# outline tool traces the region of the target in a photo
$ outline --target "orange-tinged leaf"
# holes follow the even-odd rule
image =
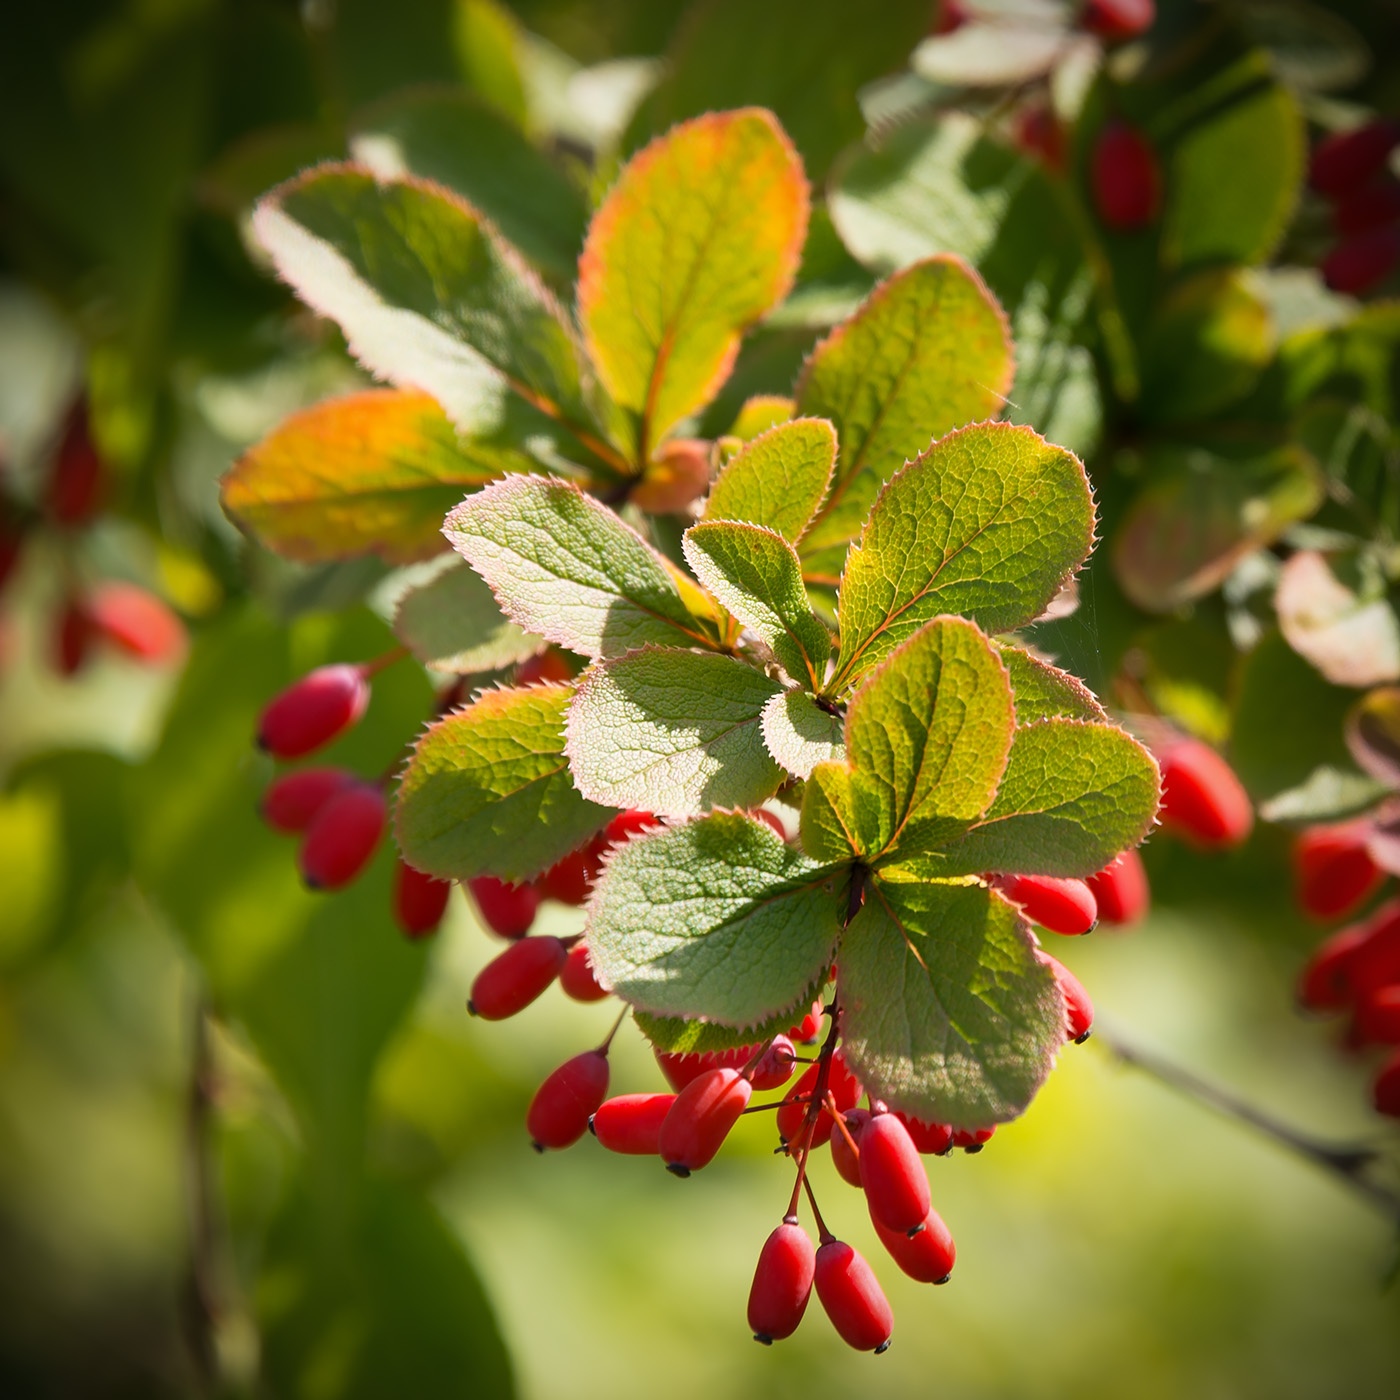
[[[606,388],[620,404],[641,417],[643,453],[681,418],[706,403],[729,375],[743,330],[783,299],[793,283],[806,232],[810,200],[800,160],[772,113],[753,108],[705,115],[678,126],[645,148],[630,162],[594,218],[580,263],[579,308],[586,344]]]
[[[276,553],[305,562],[321,562],[374,553],[393,564],[430,557],[448,547],[441,531],[444,515],[467,494],[516,464],[510,450],[462,440],[435,399],[421,392],[380,389],[329,400],[293,415],[240,459],[221,484],[224,510],[242,528]]]

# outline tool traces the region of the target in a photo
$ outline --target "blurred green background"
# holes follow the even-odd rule
[[[280,4],[270,0],[67,0],[7,19],[0,54],[0,431],[6,476],[32,495],[68,403],[83,388],[113,481],[111,508],[82,538],[36,535],[5,595],[0,651],[0,1396],[666,1396],[1379,1397],[1400,1395],[1396,1222],[1298,1154],[1118,1063],[1104,1044],[1114,1034],[1189,1067],[1312,1137],[1395,1150],[1367,1106],[1364,1070],[1291,1008],[1292,979],[1313,940],[1277,877],[1286,835],[1262,825],[1244,851],[1206,860],[1159,840],[1146,849],[1158,906],[1144,926],[1054,948],[1093,991],[1103,1034],[1067,1053],[1033,1109],[977,1155],[930,1161],[935,1203],[956,1235],[960,1262],[947,1288],[921,1288],[880,1264],[896,1315],[893,1349],[880,1359],[848,1352],[815,1306],[795,1339],[768,1350],[751,1343],[742,1316],[756,1251],[784,1207],[790,1174],[771,1158],[772,1125],[751,1116],[712,1169],[679,1183],[650,1160],[608,1158],[592,1141],[543,1159],[530,1152],[521,1120],[544,1074],[605,1032],[613,1012],[550,994],[510,1023],[485,1027],[464,1014],[467,985],[495,948],[460,895],[428,947],[408,946],[388,919],[389,852],[348,892],[319,898],[299,887],[290,844],[259,825],[254,806],[271,770],[249,743],[259,705],[284,682],[322,660],[368,658],[391,644],[381,565],[296,569],[243,542],[218,512],[216,480],[237,453],[297,406],[362,381],[339,343],[263,275],[244,235],[251,197],[303,163],[342,150],[348,114],[408,82],[455,81],[544,139],[583,192],[607,181],[635,98],[705,14],[736,22],[744,7],[662,0]],[[53,610],[74,570],[156,587],[190,620],[194,647],[184,668],[149,670],[107,655],[65,682],[48,665]],[[906,3],[812,32],[813,64],[846,57],[800,127],[810,168],[862,133],[856,88],[901,66],[936,7]],[[425,675],[400,666],[378,680],[369,717],[326,756],[374,772],[393,762],[432,704]],[[779,388],[818,329],[802,319],[766,333],[740,372]],[[821,1160],[816,1185],[834,1226],[878,1259],[863,1205]],[[794,100],[786,70],[760,52],[741,78],[694,101]],[[810,292],[859,293],[864,274],[831,237],[808,246]],[[614,1052],[616,1090],[661,1088],[649,1050],[629,1027]],[[674,85],[651,99],[663,124],[694,96]],[[575,932],[582,915],[547,905],[540,927]],[[1079,646],[1098,652],[1096,614],[1087,610]],[[875,36],[854,52],[850,24]]]

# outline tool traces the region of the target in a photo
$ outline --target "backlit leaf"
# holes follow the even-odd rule
[[[1107,720],[1106,713],[1091,691],[1078,678],[1021,648],[1003,644],[998,651],[1010,675],[1018,726],[1024,726],[1038,719],[1059,717],[1095,721]]]
[[[770,753],[789,772],[805,780],[819,763],[845,760],[844,722],[840,715],[819,707],[813,697],[803,690],[795,689],[773,697],[765,707],[762,719],[763,739]]]
[[[457,563],[408,591],[398,600],[394,620],[395,634],[428,669],[458,674],[496,670],[526,659],[544,649],[544,638],[523,631],[503,616],[487,584],[466,563]]]
[[[1365,601],[1338,579],[1320,553],[1304,549],[1294,554],[1283,566],[1275,601],[1280,629],[1292,648],[1313,664],[1326,679],[1336,685],[1364,687],[1400,679],[1400,623],[1390,602],[1382,595]]]
[[[790,541],[798,541],[827,491],[833,471],[837,447],[835,431],[825,420],[800,419],[775,426],[755,437],[726,464],[713,485],[704,513],[711,519],[742,521],[771,528]]]

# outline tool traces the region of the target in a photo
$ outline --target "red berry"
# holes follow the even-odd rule
[[[817,1251],[815,1261],[815,1286],[824,1309],[841,1338],[855,1349],[882,1352],[888,1347],[892,1331],[892,1311],[869,1265],[857,1251],[845,1242],[828,1238]]]
[[[1333,213],[1333,225],[1340,235],[1356,234],[1400,220],[1400,183],[1389,176],[1373,181],[1349,193],[1336,204]]]
[[[993,1137],[995,1130],[994,1126],[972,1130],[960,1129],[954,1129],[952,1135],[953,1146],[961,1148],[971,1155],[980,1152],[988,1141]]]
[[[1347,237],[1334,247],[1321,264],[1321,270],[1327,286],[1333,291],[1351,295],[1362,295],[1387,278],[1400,263],[1400,227],[1389,225],[1370,229]]]
[[[538,1089],[527,1112],[526,1125],[536,1151],[566,1148],[581,1138],[587,1130],[590,1118],[598,1111],[606,1097],[609,1079],[609,1065],[605,1051],[592,1050],[573,1057],[548,1076]]]
[[[734,1069],[725,1067],[708,1070],[685,1087],[677,1096],[662,1126],[659,1146],[660,1154],[669,1171],[683,1178],[712,1160],[748,1103],[752,1092],[750,1083]]]
[[[796,1064],[795,1048],[788,1036],[778,1034],[771,1041],[761,1057],[749,1072],[748,1076],[755,1091],[764,1092],[779,1088],[790,1079]]]
[[[650,829],[658,824],[658,818],[651,812],[641,809],[629,809],[621,812],[611,820],[602,835],[604,846],[620,846],[641,833]]]
[[[558,649],[552,647],[518,665],[514,682],[520,687],[543,683],[560,683],[572,680],[573,672],[564,656]]]
[[[596,981],[586,945],[580,942],[570,949],[560,974],[561,988],[570,998],[580,1002],[594,1002],[606,998],[610,993]]]
[[[782,821],[773,812],[760,808],[752,810],[749,815],[756,820],[767,825],[778,835],[780,839],[786,841],[787,837],[786,829]]]
[[[1025,917],[1055,932],[1068,935],[1078,935],[1090,932],[1097,922],[1097,906],[1092,892],[1083,880],[1034,875],[998,875],[995,882],[1005,896],[1020,906]]]
[[[14,509],[4,497],[0,495],[0,590],[4,587],[18,563],[23,546],[25,534],[24,523]]]
[[[793,1041],[809,1043],[816,1039],[820,1029],[824,1012],[820,1001],[813,1003],[812,1010],[795,1026],[790,1028],[789,1034]]]
[[[898,1266],[909,1276],[919,1282],[939,1284],[947,1281],[955,1262],[956,1252],[951,1234],[937,1212],[931,1206],[919,1230],[911,1237],[906,1232],[891,1230],[872,1214],[871,1218],[877,1235]]]
[[[357,722],[363,715],[369,701],[370,685],[359,667],[336,663],[313,670],[276,696],[263,710],[258,726],[257,741],[262,748],[277,758],[290,759],[303,756],[328,743]]]
[[[321,806],[307,828],[298,857],[301,872],[307,885],[316,890],[336,890],[352,882],[369,863],[382,837],[386,821],[386,803],[378,786],[357,781],[341,789]]]
[[[1091,180],[1096,207],[1103,222],[1112,229],[1125,232],[1140,229],[1153,221],[1159,212],[1162,198],[1162,180],[1159,162],[1154,149],[1138,131],[1118,121],[1110,121],[1098,136],[1092,153]]]
[[[1082,984],[1073,973],[1055,958],[1042,950],[1037,950],[1037,957],[1050,968],[1054,975],[1065,1006],[1067,1037],[1077,1043],[1082,1043],[1090,1036],[1094,1015],[1092,1000]]]
[[[1312,153],[1309,176],[1311,184],[1321,193],[1336,198],[1362,186],[1385,167],[1390,152],[1400,140],[1400,124],[1393,121],[1377,121],[1330,135],[1318,144]]]
[[[807,1098],[815,1091],[820,1065],[814,1063],[800,1078],[785,1098],[776,1115],[777,1128],[784,1142],[794,1151],[800,1150],[799,1136],[808,1111],[808,1104],[797,1100]],[[839,1111],[844,1112],[854,1107],[862,1092],[860,1084],[848,1069],[839,1050],[832,1059],[827,1089],[832,1096]],[[827,1143],[834,1128],[834,1121],[828,1109],[823,1107],[816,1122],[811,1141],[811,1151]]]
[[[1360,1001],[1357,1010],[1358,1029],[1368,1043],[1380,1045],[1400,1045],[1400,983],[1377,988]]]
[[[925,1155],[944,1155],[951,1150],[953,1143],[953,1130],[948,1125],[937,1123],[926,1123],[913,1118],[901,1111],[895,1111],[895,1116],[903,1123],[919,1153]]]
[[[1086,882],[1095,899],[1099,921],[1114,925],[1134,923],[1146,915],[1150,906],[1150,890],[1147,874],[1138,850],[1133,848],[1124,852],[1105,868]]]
[[[1150,28],[1155,20],[1155,0],[1086,0],[1080,19],[1082,28],[1112,44],[1136,37]]]
[[[1350,822],[1332,825],[1310,827],[1299,833],[1293,844],[1292,857],[1299,903],[1308,914],[1323,921],[1342,917],[1364,902],[1384,880],[1384,874],[1371,858],[1367,848],[1369,825],[1364,822]]]
[[[535,919],[540,897],[538,891],[532,885],[513,885],[489,876],[470,878],[466,883],[476,903],[481,920],[490,930],[503,937],[517,939],[528,933]]]
[[[1159,756],[1162,784],[1162,795],[1159,816],[1163,824],[1204,850],[1222,850],[1244,843],[1253,828],[1253,811],[1248,797],[1233,770],[1215,750],[1197,739],[1182,738],[1168,744]]]
[[[1388,1116],[1400,1118],[1400,1049],[1387,1059],[1378,1073],[1373,1085],[1373,1104],[1377,1111]]]
[[[102,492],[104,472],[102,463],[91,437],[86,402],[79,400],[70,414],[45,490],[46,513],[59,525],[72,526],[84,524],[96,513]]]
[[[567,957],[566,947],[559,938],[539,936],[520,939],[485,965],[477,975],[472,985],[468,1007],[470,1013],[491,1021],[506,1019],[518,1013],[541,995],[557,977]]]
[[[867,1110],[855,1108],[846,1112],[843,1116],[846,1132],[842,1132],[839,1126],[834,1127],[830,1140],[832,1160],[839,1175],[852,1186],[861,1187],[860,1160],[859,1147],[862,1133],[871,1116]]]
[[[393,909],[396,921],[403,932],[412,939],[435,932],[445,913],[452,889],[452,884],[417,870],[399,859],[396,866]]]
[[[892,1230],[912,1231],[917,1229],[930,1208],[929,1183],[920,1157],[905,1126],[893,1113],[881,1112],[875,1114],[864,1127],[860,1143],[859,1161],[861,1181],[872,1215]]]
[[[1366,942],[1370,931],[1366,924],[1337,931],[1316,948],[1300,976],[1297,994],[1299,1002],[1306,1009],[1317,1011],[1341,1010],[1351,1003],[1353,994],[1348,974],[1348,965],[1355,950]]]
[[[69,598],[62,607],[55,630],[53,663],[58,673],[65,678],[73,676],[86,664],[95,635],[91,617],[83,603],[75,598]]]
[[[93,625],[104,637],[131,656],[141,660],[159,663],[175,659],[183,655],[187,644],[186,628],[179,618],[162,600],[143,588],[123,582],[108,582],[98,587],[89,602]]]
[[[655,1155],[659,1154],[661,1127],[676,1098],[676,1094],[634,1094],[616,1097],[603,1103],[594,1114],[589,1125],[602,1146],[613,1152],[631,1155]]]
[[[1025,154],[1040,160],[1052,170],[1062,173],[1066,166],[1067,149],[1064,129],[1050,106],[1045,103],[1034,103],[1020,108],[1013,123],[1013,138],[1016,145]]]
[[[703,1052],[671,1052],[655,1051],[656,1060],[671,1087],[679,1092],[705,1072],[717,1068],[741,1069],[748,1064],[758,1047],[751,1045],[719,1051]]]
[[[760,1253],[748,1301],[747,1320],[756,1340],[766,1345],[791,1336],[796,1330],[806,1310],[813,1284],[815,1268],[815,1251],[809,1236],[794,1220],[786,1220],[770,1234]]]
[[[353,773],[343,768],[315,767],[283,774],[274,780],[263,794],[260,809],[263,818],[273,829],[286,833],[305,831],[316,815],[330,798],[357,780]]]
[[[953,32],[969,21],[969,12],[964,0],[943,0],[931,32],[940,35]]]
[[[568,905],[580,906],[586,902],[599,867],[597,858],[590,843],[571,853],[546,871],[535,881],[540,897],[553,899]]]
[[[1381,987],[1400,981],[1400,901],[1391,900],[1379,907],[1365,925],[1366,935],[1346,959],[1345,976],[1354,997],[1363,998]]]

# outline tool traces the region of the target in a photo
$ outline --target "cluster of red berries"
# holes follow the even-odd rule
[[[262,797],[261,815],[274,830],[302,836],[297,862],[307,885],[316,890],[337,890],[351,883],[371,861],[388,825],[385,789],[390,773],[371,781],[341,767],[307,767],[282,774],[271,783]],[[262,711],[257,730],[257,745],[278,760],[292,760],[308,756],[349,730],[361,719],[369,703],[371,676],[404,653],[396,650],[363,665],[335,664],[316,668],[273,698]],[[432,933],[442,921],[452,884],[423,874],[399,859],[396,869],[393,902],[394,917],[405,934],[414,938]]]
[[[1368,916],[1331,934],[1315,951],[1301,974],[1297,994],[1302,1007],[1318,1013],[1351,1013],[1344,1043],[1355,1052],[1381,1047],[1386,1053],[1373,1082],[1372,1097],[1376,1110],[1389,1116],[1400,1117],[1400,899],[1389,899]],[[1326,923],[1355,914],[1379,889],[1387,876],[1369,851],[1370,823],[1364,819],[1304,829],[1294,841],[1293,860],[1298,898],[1305,912]]]
[[[1078,27],[1109,44],[1117,44],[1137,37],[1147,31],[1155,21],[1156,11],[1155,0],[1084,0],[1078,16]],[[937,34],[947,34],[955,31],[971,20],[976,7],[961,0],[943,0],[932,31]]]
[[[1338,239],[1320,266],[1328,286],[1337,292],[1360,295],[1373,289],[1400,267],[1400,182],[1390,164],[1391,153],[1400,145],[1400,121],[1380,120],[1326,137],[1313,151],[1310,168],[1310,184],[1331,204],[1333,229]]]
[[[146,589],[128,582],[105,580],[93,585],[81,585],[70,578],[52,630],[51,657],[54,669],[65,678],[74,675],[89,661],[95,647],[106,644],[125,656],[150,664],[164,664],[181,658],[187,639],[183,623],[164,601]],[[86,404],[81,398],[71,409],[58,446],[45,477],[38,510],[28,509],[7,494],[0,494],[0,589],[14,572],[30,532],[42,524],[60,532],[67,542],[92,525],[102,506],[108,476],[91,435]]]

